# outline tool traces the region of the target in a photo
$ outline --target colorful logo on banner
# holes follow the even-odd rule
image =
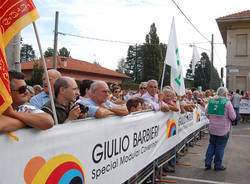
[[[176,123],[174,119],[170,120],[168,119],[166,123],[167,129],[166,137],[167,139],[175,135],[176,135]]]
[[[196,112],[196,122],[197,124],[200,120],[200,114],[198,110]]]
[[[39,183],[48,184],[85,184],[85,179],[82,165],[78,159],[72,155],[67,154],[63,154],[54,157],[47,162],[41,157],[39,156],[33,158],[27,163],[25,168],[24,171],[24,179],[26,183],[27,184],[35,184]]]

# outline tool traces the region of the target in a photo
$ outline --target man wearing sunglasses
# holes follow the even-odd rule
[[[134,94],[131,98],[139,97],[143,97],[141,96],[144,95],[146,92],[147,94],[147,82],[141,82],[139,86],[139,93]]]
[[[49,93],[48,85],[44,72],[43,76],[42,81],[43,79],[43,85],[44,91],[43,91],[37,95],[33,96],[30,100],[30,104],[34,106],[39,109],[41,109],[43,105],[49,101],[50,100]],[[49,80],[51,87],[53,95],[54,93],[54,87],[53,87],[56,80],[61,77],[61,74],[57,70],[51,69],[49,70],[48,71]]]
[[[6,115],[19,120],[21,121],[25,124],[31,127],[38,128],[36,129],[45,130],[50,128],[53,126],[54,122],[51,116],[48,114],[38,109],[31,105],[25,103],[29,102],[28,101],[28,98],[27,93],[28,95],[27,87],[26,83],[24,79],[24,74],[20,72],[14,71],[9,71],[10,82],[10,86],[13,103],[12,104],[4,113]]]

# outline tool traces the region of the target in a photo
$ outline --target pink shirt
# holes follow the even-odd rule
[[[142,96],[141,93],[138,93],[134,94],[131,98],[141,97]]]
[[[230,101],[228,101],[225,108],[225,114],[224,116],[208,115],[207,112],[207,106],[206,109],[206,115],[209,119],[210,120],[209,131],[210,129],[210,134],[219,136],[223,136],[227,134],[230,131],[231,121],[235,120],[236,116],[235,112],[232,105]]]

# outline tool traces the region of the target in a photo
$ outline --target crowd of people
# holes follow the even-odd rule
[[[66,123],[71,120],[82,119],[89,117],[102,118],[111,115],[115,115],[124,116],[130,113],[139,111],[148,110],[161,111],[165,112],[172,111],[183,113],[187,111],[191,113],[198,103],[199,104],[204,107],[208,101],[209,97],[214,95],[212,91],[200,92],[196,89],[187,89],[185,96],[178,96],[171,86],[165,86],[162,91],[159,90],[157,81],[152,79],[147,82],[142,82],[139,86],[138,92],[130,90],[123,90],[119,84],[113,82],[109,87],[106,82],[102,81],[82,80],[78,89],[76,81],[73,78],[61,75],[59,71],[52,69],[47,71],[54,99],[53,100],[55,105],[56,117],[54,115],[49,93],[49,87],[44,73],[42,80],[43,82],[43,88],[39,85],[30,86],[26,84],[23,72],[9,71],[11,95],[13,100],[12,104],[3,114],[0,118],[5,120],[0,126],[0,132],[5,132],[14,131],[20,128],[27,127],[31,127],[43,130],[51,128],[55,123],[55,117],[59,124]]]
[[[8,132],[17,130],[24,127],[32,127],[41,130],[45,130],[54,126],[56,121],[60,124],[67,123],[72,120],[83,119],[88,117],[101,118],[111,115],[125,116],[131,113],[145,110],[149,110],[167,112],[172,111],[181,113],[192,112],[199,105],[204,108],[207,116],[210,120],[210,140],[206,155],[205,166],[207,170],[211,168],[212,160],[214,156],[215,170],[224,170],[225,168],[222,164],[223,155],[229,135],[231,123],[237,125],[239,118],[239,109],[240,99],[250,99],[247,93],[240,95],[239,89],[234,93],[229,94],[226,88],[222,87],[218,89],[217,94],[212,90],[199,91],[195,88],[191,89],[186,89],[186,93],[182,96],[178,96],[171,86],[164,86],[162,90],[159,90],[157,81],[152,79],[147,82],[142,82],[139,86],[138,91],[127,90],[123,90],[119,84],[114,83],[109,86],[105,81],[82,80],[79,89],[74,78],[63,76],[56,70],[52,69],[48,71],[49,80],[54,99],[53,99],[55,107],[56,117],[54,113],[49,93],[49,86],[44,74],[43,79],[43,89],[40,85],[28,86],[25,81],[25,75],[21,72],[13,71],[9,71],[10,87],[13,103],[0,117],[0,132]],[[171,161],[165,165],[165,171],[170,171]],[[220,109],[216,109],[218,105]]]

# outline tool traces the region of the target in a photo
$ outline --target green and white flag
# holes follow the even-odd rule
[[[168,43],[167,47],[167,51],[165,60],[165,64],[171,66],[171,85],[177,94],[182,96],[183,95],[185,94],[185,87],[184,80],[183,76],[181,63],[179,53],[179,49],[178,47],[176,34],[174,17],[173,17],[170,34]]]

